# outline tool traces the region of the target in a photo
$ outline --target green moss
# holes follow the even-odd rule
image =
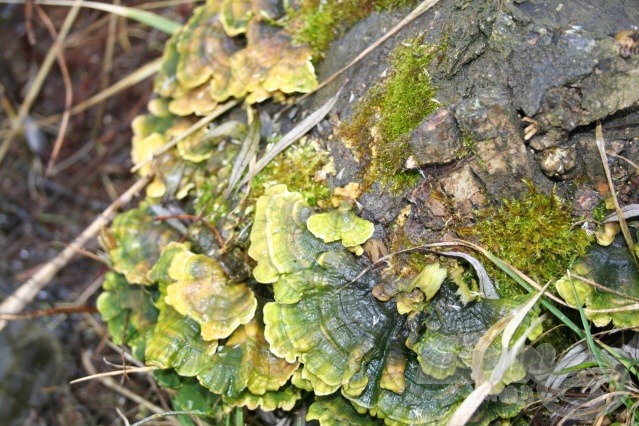
[[[330,190],[325,179],[318,175],[329,162],[329,154],[315,143],[311,142],[302,142],[289,147],[266,166],[264,170],[254,177],[251,183],[251,203],[255,202],[259,196],[263,195],[265,189],[278,184],[285,184],[292,191],[300,192],[311,206],[317,206],[318,201],[329,198]]]
[[[598,222],[603,222],[608,213],[608,209],[606,208],[606,204],[605,199],[602,199],[593,210],[592,215],[593,215],[593,219]]]
[[[476,153],[477,142],[469,132],[462,131],[461,140],[461,146],[456,153],[456,158],[461,159],[469,155]]]
[[[370,159],[370,168],[364,177],[364,187],[368,186],[377,181],[397,192],[414,185],[420,178],[419,171],[405,170],[405,164],[410,154],[409,143],[409,134],[422,120],[435,110],[438,104],[434,100],[435,92],[427,69],[436,51],[433,47],[421,43],[421,37],[399,44],[390,57],[391,69],[389,76],[381,83],[371,88],[364,99],[357,105],[351,123],[340,126],[339,134],[352,144],[358,156]]]
[[[296,43],[307,44],[313,49],[315,58],[321,58],[327,51],[332,41],[342,35],[357,22],[375,11],[394,9],[415,4],[417,0],[303,0],[298,9],[289,12],[287,26],[292,29],[293,36]]]
[[[541,284],[560,278],[575,258],[583,256],[592,239],[580,228],[573,228],[570,208],[553,193],[549,195],[538,193],[532,184],[528,184],[530,191],[519,199],[505,200],[500,207],[488,210],[478,214],[478,220],[473,231],[481,245],[499,257],[505,260]],[[522,291],[507,275],[493,267],[492,274],[495,278],[500,295],[505,297]]]

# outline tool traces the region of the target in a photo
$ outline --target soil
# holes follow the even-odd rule
[[[152,90],[152,81],[148,79],[119,93],[100,104],[71,117],[53,173],[44,175],[61,120],[46,119],[65,111],[65,86],[60,68],[55,61],[27,118],[28,131],[13,140],[0,168],[0,299],[11,293],[72,240],[117,196],[134,183],[129,155],[132,119],[144,110]],[[121,410],[129,419],[149,414],[119,394],[94,381],[70,385],[71,380],[88,375],[82,361],[83,355],[101,371],[107,366],[106,361],[122,364],[119,351],[106,345],[106,331],[94,314],[96,291],[107,268],[91,255],[98,246],[94,241],[53,279],[26,309],[37,317],[12,322],[0,335],[0,410],[5,425],[96,425],[123,424],[115,408]],[[84,8],[79,14],[64,45],[64,57],[72,84],[73,106],[78,104],[161,55],[167,35],[131,21],[116,18],[110,71],[103,71],[110,35],[108,14]],[[52,43],[52,37],[36,11],[28,12],[23,5],[11,4],[0,7],[0,31],[2,38],[0,57],[0,93],[2,99],[0,130],[3,141],[13,115],[24,99]],[[69,11],[69,7],[47,7],[42,10],[58,30]],[[158,11],[171,19],[182,21],[190,14],[190,5]],[[126,388],[143,395],[148,392],[149,384],[132,376],[126,379]],[[73,305],[80,313],[61,315],[54,312]],[[135,2],[124,2],[133,7]]]

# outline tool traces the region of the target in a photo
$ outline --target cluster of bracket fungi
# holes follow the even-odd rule
[[[525,298],[485,299],[474,281],[462,277],[464,268],[455,261],[435,261],[411,276],[396,276],[373,269],[361,246],[374,234],[373,224],[357,216],[352,198],[339,196],[334,205],[317,212],[296,189],[280,184],[268,185],[259,197],[250,198],[229,189],[246,142],[260,134],[258,120],[224,122],[193,132],[153,162],[150,156],[198,120],[231,99],[243,99],[247,105],[295,92],[308,92],[317,85],[309,48],[294,44],[286,30],[274,24],[285,12],[280,2],[212,0],[197,8],[189,22],[168,42],[148,114],[135,119],[132,158],[142,176],[154,175],[142,205],[119,215],[102,236],[102,243],[113,269],[106,276],[98,308],[116,343],[129,345],[135,358],[159,369],[155,373],[161,385],[177,389],[175,408],[192,409],[214,418],[239,405],[253,409],[290,411],[312,395],[307,417],[325,425],[346,424],[429,425],[446,421],[475,387],[471,374],[472,348],[492,325],[524,303]],[[471,420],[480,425],[516,415],[526,402],[525,387],[516,383],[526,375],[521,365],[514,364],[495,393],[508,386],[522,390],[513,401],[502,395],[485,402]],[[177,204],[181,215],[193,218],[188,226],[174,218]],[[598,307],[595,293],[583,297]],[[532,323],[536,310],[521,327]]]

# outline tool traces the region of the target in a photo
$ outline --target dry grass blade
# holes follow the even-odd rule
[[[149,183],[151,177],[146,177],[138,181],[117,199],[103,212],[72,242],[60,253],[35,273],[32,278],[26,282],[17,289],[0,304],[0,312],[4,314],[14,314],[18,313],[27,305],[61,268],[65,266],[90,239],[94,237],[105,226],[109,223],[118,208],[129,203],[132,198]],[[0,332],[7,325],[7,320],[0,320]]]
[[[255,156],[259,146],[261,125],[259,117],[250,107],[248,110],[248,116],[250,124],[249,130],[241,149],[234,163],[229,179],[229,183],[224,193],[224,198],[228,198],[233,191],[246,168]]]
[[[608,152],[607,151],[607,155],[613,157],[623,160],[630,164],[632,166],[639,171],[639,165],[638,165],[629,159],[623,156],[616,154]]]
[[[621,207],[622,215],[623,219],[629,219],[639,217],[639,204],[632,204]],[[603,222],[605,223],[612,222],[619,222],[619,217],[616,212],[606,218]]]
[[[537,318],[511,346],[511,342],[517,329],[523,321],[528,313],[540,299],[549,284],[547,284],[542,291],[538,292],[531,300],[527,302],[513,315],[502,318],[485,333],[475,347],[473,354],[472,371],[476,381],[476,388],[457,409],[447,424],[453,426],[467,424],[475,412],[488,396],[492,394],[495,386],[500,383],[507,371],[511,367],[529,335],[543,320],[544,316]],[[483,357],[488,347],[500,332],[502,336],[502,348],[500,357],[488,380],[483,382]]]
[[[69,383],[73,384],[105,377],[110,377],[115,376],[126,375],[130,373],[145,373],[153,371],[158,369],[157,367],[149,366],[144,367],[129,367],[118,371],[114,371],[99,373],[97,373],[70,381]]]
[[[451,256],[460,257],[467,261],[475,270],[479,279],[480,289],[486,298],[491,299],[498,299],[499,297],[493,283],[492,282],[485,269],[479,260],[469,254],[461,252],[450,251],[437,253],[446,256]]]
[[[616,213],[619,220],[619,224],[623,235],[631,255],[635,263],[638,264],[637,260],[637,256],[634,250],[634,243],[627,224],[617,198],[608,163],[605,148],[605,143],[601,123],[597,121],[595,132],[596,136],[596,143],[600,156],[610,190]]]
[[[98,380],[105,386],[115,391],[134,402],[145,407],[154,413],[163,413],[165,410],[140,396],[123,387],[112,379],[108,377],[99,377]],[[82,355],[82,362],[83,366],[89,374],[94,375],[98,374],[96,369],[91,362],[89,353],[86,350]]]
[[[12,120],[11,127],[0,146],[0,164],[1,164],[14,138],[21,129],[25,119],[39,94],[43,84],[50,70],[58,51],[55,45],[61,46],[68,34],[82,6],[83,0],[75,0],[72,7],[66,17],[55,41],[53,48],[49,49],[45,58],[25,98],[20,107],[17,118]]]
[[[610,313],[623,312],[635,311],[639,310],[639,304],[632,304],[630,305],[626,305],[622,307],[602,309],[594,309],[584,308],[584,312],[588,314]]]
[[[72,116],[81,112],[128,88],[149,77],[156,73],[159,69],[162,63],[162,58],[158,58],[141,67],[131,74],[115,83],[106,89],[78,104],[72,107],[69,111],[70,115]],[[61,115],[54,115],[38,120],[37,124],[43,126],[53,124],[60,120]]]
[[[131,171],[135,172],[145,165],[167,152],[172,148],[177,145],[177,143],[201,128],[207,125],[214,120],[239,104],[240,100],[233,100],[219,106],[210,114],[202,118],[164,145],[152,153],[146,160],[142,161],[134,166]]]
[[[341,93],[341,89],[321,107],[310,115],[297,125],[289,132],[268,151],[264,155],[255,165],[239,184],[238,186],[241,187],[245,185],[269,163],[279,154],[309,131],[325,118],[325,116],[329,113],[336,103]]]
[[[47,28],[54,42],[52,47],[56,52],[56,56],[63,80],[65,92],[65,99],[64,110],[61,122],[45,172],[45,176],[49,176],[60,152],[70,117],[69,111],[73,101],[73,95],[71,79],[64,55],[60,44],[55,42],[57,35],[56,28],[40,6],[36,4],[35,9],[39,17]]]
[[[172,34],[178,30],[182,25],[169,19],[159,15],[133,7],[125,7],[107,3],[103,3],[91,1],[81,1],[83,7],[90,8],[103,11],[125,17],[136,21],[167,33]],[[71,6],[75,7],[76,0],[39,0],[35,2],[40,5],[63,6]],[[1,0],[2,3],[19,4],[26,3],[22,0]]]

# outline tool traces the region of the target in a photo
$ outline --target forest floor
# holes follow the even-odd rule
[[[54,143],[60,131],[65,104],[78,105],[161,55],[167,35],[116,16],[88,9],[81,10],[64,42],[64,63],[54,60],[39,91],[34,83],[53,44],[49,27],[59,30],[70,11],[69,7],[47,7],[6,4],[0,6],[0,32],[2,40],[0,55],[0,143],[8,147],[0,167],[0,301],[9,295],[79,234],[120,194],[135,181],[130,169],[130,123],[135,116],[143,112],[152,90],[152,80],[148,78],[94,106],[71,116],[63,135],[60,152],[47,174]],[[0,411],[6,424],[59,425],[123,424],[117,409],[130,419],[149,413],[139,412],[141,406],[95,380],[70,385],[69,381],[88,375],[87,362],[102,371],[109,362],[123,364],[118,348],[108,347],[105,329],[95,314],[95,297],[107,268],[95,255],[99,247],[95,239],[74,260],[57,274],[24,312],[32,312],[34,316],[11,322],[0,335]],[[9,129],[28,93],[38,93],[26,116],[27,130],[8,141]],[[161,401],[144,393],[155,391],[144,377],[130,375],[123,387],[166,407]],[[190,14],[193,2],[156,11],[180,22]],[[78,312],[71,314],[58,314],[69,307]]]

